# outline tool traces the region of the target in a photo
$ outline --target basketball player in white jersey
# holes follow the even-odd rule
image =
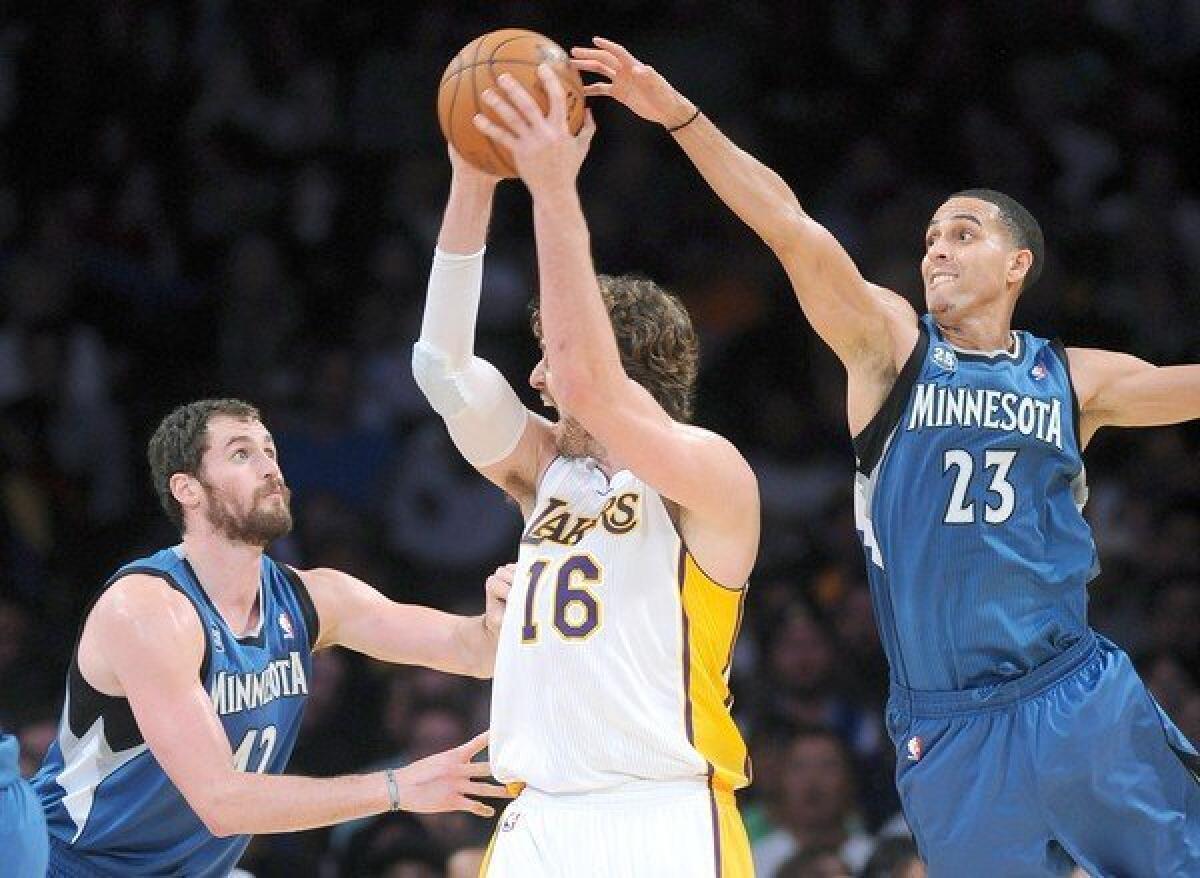
[[[642,277],[596,277],[575,179],[595,129],[590,116],[578,138],[568,134],[564,92],[555,76],[541,70],[552,104],[545,116],[517,82],[502,76],[503,93],[486,97],[506,126],[482,123],[484,132],[509,149],[532,196],[541,292],[533,326],[545,351],[529,382],[559,415],[555,423],[527,411],[499,372],[471,353],[487,225],[495,182],[451,153],[454,175],[431,275],[421,338],[414,349],[414,374],[466,459],[519,503],[526,525],[498,649],[492,704],[491,764],[496,777],[523,790],[502,816],[482,870],[487,878],[515,876],[727,876],[751,876],[753,867],[733,792],[749,783],[746,747],[730,716],[729,670],[746,584],[760,537],[757,481],[742,455],[724,438],[687,423],[696,371],[696,340],[689,318],[679,301]]]

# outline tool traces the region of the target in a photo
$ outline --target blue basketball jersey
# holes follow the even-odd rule
[[[250,841],[250,836],[213,837],[167,776],[144,742],[126,700],[96,692],[79,673],[76,654],[68,674],[67,692],[58,734],[33,782],[45,808],[52,846],[51,865],[60,857],[64,871],[102,875],[164,875],[223,876],[229,874]],[[309,688],[312,646],[317,636],[316,614],[305,587],[296,574],[264,555],[261,566],[258,632],[237,638],[203,590],[180,545],[123,566],[104,586],[133,573],[155,576],[190,599],[206,634],[206,652],[198,675],[226,732],[239,770],[282,774],[294,746]]]
[[[920,319],[918,342],[879,413],[854,440],[857,459],[854,515],[864,550],[879,629],[895,682],[913,690],[958,690],[1000,683],[1026,674],[1080,640],[1086,632],[1087,583],[1099,571],[1094,543],[1081,511],[1087,492],[1078,434],[1078,410],[1062,345],[1015,331],[1012,351],[989,354],[962,351],[947,342],[930,315]]]

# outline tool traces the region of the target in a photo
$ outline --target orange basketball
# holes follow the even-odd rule
[[[565,87],[569,128],[575,134],[583,126],[585,101],[581,76],[570,64],[567,54],[556,43],[535,32],[519,29],[501,29],[480,36],[461,50],[449,64],[441,80],[438,93],[438,116],[442,132],[466,160],[482,170],[503,177],[516,177],[517,171],[510,152],[492,141],[475,127],[471,118],[480,111],[499,124],[500,120],[484,106],[481,96],[489,88],[499,90],[496,77],[508,72],[529,91],[545,112],[550,103],[537,73],[538,64],[547,63],[555,70]]]

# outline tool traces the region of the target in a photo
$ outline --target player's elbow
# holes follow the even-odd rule
[[[793,248],[803,240],[810,226],[816,225],[797,203],[793,200],[776,204],[756,230],[765,243],[775,252],[779,253]]]
[[[463,409],[467,405],[456,377],[456,373],[447,357],[434,346],[424,341],[418,341],[413,347],[411,360],[412,370],[415,382],[436,412],[444,417],[450,417]]]
[[[240,830],[230,821],[222,816],[213,814],[209,819],[203,820],[205,826],[211,835],[217,838],[225,838],[241,834],[245,834]]]
[[[224,812],[219,808],[208,806],[200,807],[192,806],[194,810],[209,833],[214,837],[223,838],[243,834],[229,815]]]
[[[188,803],[211,835],[221,838],[248,833],[248,829],[240,824],[237,818],[238,810],[232,785],[220,781],[205,784],[203,791],[190,795],[185,795]]]
[[[815,251],[828,244],[832,236],[830,232],[806,214],[798,205],[782,206],[776,213],[768,231],[763,237],[768,246],[779,256]]]

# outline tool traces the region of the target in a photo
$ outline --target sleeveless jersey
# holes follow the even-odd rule
[[[97,875],[160,875],[225,876],[232,870],[248,844],[250,836],[213,837],[169,779],[142,738],[126,699],[100,694],[84,680],[78,669],[78,646],[68,674],[66,697],[58,734],[33,782],[45,809],[51,839],[59,855]],[[193,605],[205,632],[206,648],[199,674],[234,750],[236,766],[245,771],[282,773],[293,749],[309,687],[312,645],[318,636],[316,614],[306,589],[296,574],[264,555],[261,567],[258,632],[237,638],[204,592],[180,545],[124,566],[106,582],[105,589],[123,576],[136,573],[157,577],[186,596]]]
[[[1022,332],[1013,332],[1014,350],[989,355],[959,350],[947,342],[929,314],[920,319],[918,342],[879,413],[854,441],[857,459],[854,517],[864,548],[877,620],[894,681],[916,690],[961,690],[1015,679],[1063,651],[1086,633],[1087,583],[1098,573],[1096,549],[1082,511],[1087,492],[1078,434],[1078,412],[1063,346]]]
[[[714,789],[733,790],[748,784],[747,749],[730,715],[729,672],[746,590],[726,588],[706,576],[687,551],[658,492],[624,469],[609,479],[593,460],[559,458],[545,472],[520,545],[517,569],[500,634],[492,695],[490,759],[496,778],[550,793],[594,792],[637,780],[707,779]]]

